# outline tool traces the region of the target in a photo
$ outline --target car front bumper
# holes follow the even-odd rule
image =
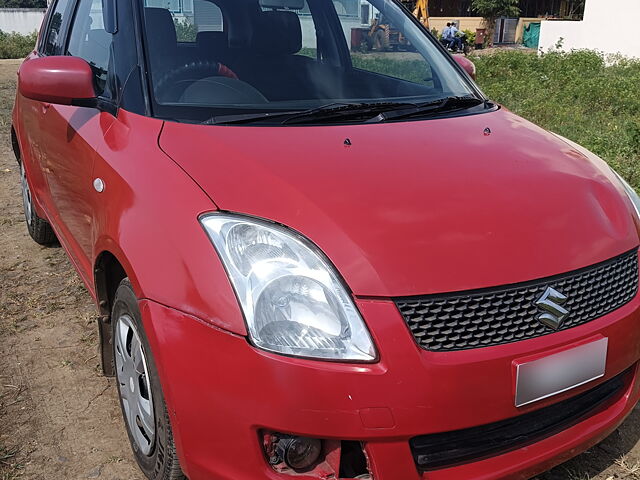
[[[431,353],[418,347],[393,301],[358,299],[357,304],[371,331],[381,357],[377,364],[348,364],[306,360],[276,355],[253,348],[245,338],[216,328],[202,320],[148,300],[140,301],[143,320],[159,370],[182,465],[190,480],[219,479],[232,480],[287,479],[293,476],[275,472],[268,464],[262,450],[260,431],[266,430],[326,439],[363,441],[374,480],[504,479],[528,478],[578,454],[606,437],[625,419],[639,399],[638,362],[640,358],[640,296],[612,313],[578,327],[529,340],[504,345],[449,353]],[[561,432],[530,445],[495,456],[426,472],[417,471],[408,441],[415,436],[452,431],[487,424],[524,414],[572,397],[630,369],[623,390],[604,407]],[[609,342],[606,371],[601,379],[520,408],[514,407],[514,360],[539,355],[605,336]],[[298,475],[294,478],[312,479],[318,476]]]

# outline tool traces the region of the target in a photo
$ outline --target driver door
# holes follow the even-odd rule
[[[92,272],[95,210],[100,201],[100,194],[94,186],[93,170],[98,151],[104,142],[104,136],[115,119],[112,114],[93,108],[50,104],[46,106],[42,121],[41,142],[46,148],[43,158],[43,170],[47,183],[52,206],[50,214],[59,238],[69,253],[77,268],[87,284],[93,285]],[[94,72],[96,93],[106,99],[110,97],[107,81],[110,59],[111,34],[106,32],[102,23],[103,15],[103,2],[99,0],[80,0],[77,4],[73,21],[67,30],[68,36],[63,53],[82,58],[90,64]]]

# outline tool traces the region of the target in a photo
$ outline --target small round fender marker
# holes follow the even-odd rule
[[[351,140],[348,138],[347,137],[344,141],[344,145],[347,147],[350,147],[352,144]]]
[[[100,178],[96,178],[93,182],[94,189],[99,193],[101,193],[104,191],[105,187],[104,181]]]
[[[485,127],[483,134],[484,132],[484,136],[490,136],[492,133],[491,129],[488,126],[486,129]]]

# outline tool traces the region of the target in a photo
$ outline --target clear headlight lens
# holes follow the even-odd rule
[[[237,294],[246,319],[251,340],[259,348],[288,355],[335,360],[372,361],[377,357],[370,335],[351,298],[332,267],[317,248],[295,233],[281,226],[264,221],[230,214],[211,214],[203,216],[200,220],[219,254]]]
[[[637,216],[640,218],[640,198],[636,192],[616,171],[612,169],[612,170],[619,180],[623,187],[627,195],[631,201],[634,207]]]

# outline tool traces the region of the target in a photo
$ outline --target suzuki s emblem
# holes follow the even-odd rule
[[[569,311],[561,306],[567,301],[567,296],[550,287],[548,287],[540,298],[534,303],[542,313],[536,317],[540,322],[550,328],[557,330],[559,329],[563,321],[569,313]]]

